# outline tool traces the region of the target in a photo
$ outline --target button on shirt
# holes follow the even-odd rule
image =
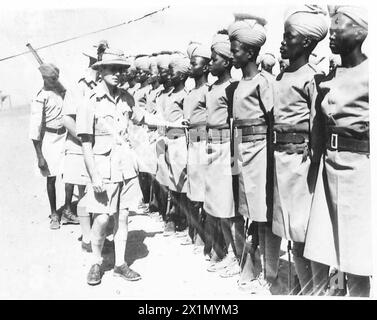
[[[59,129],[63,127],[62,120],[62,114],[63,100],[60,95],[53,91],[49,91],[42,89],[37,95],[37,97],[32,101],[31,106],[31,114],[30,123],[29,138],[33,140],[41,140],[44,132],[44,128]]]

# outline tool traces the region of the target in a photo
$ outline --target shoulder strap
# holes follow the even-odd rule
[[[234,93],[238,85],[239,81],[233,81],[235,82],[231,82],[229,86],[225,89],[226,95],[228,102],[228,118],[232,118],[233,116],[233,103]]]

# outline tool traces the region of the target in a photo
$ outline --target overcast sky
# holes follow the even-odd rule
[[[12,7],[1,8],[0,17],[0,38],[1,44],[0,59],[27,50],[25,45],[29,42],[35,47],[41,46],[128,21],[168,5],[170,8],[153,16],[137,22],[61,44],[38,51],[44,61],[54,63],[61,69],[61,82],[68,87],[77,81],[89,61],[81,52],[101,39],[108,39],[110,46],[122,49],[127,54],[150,53],[166,49],[185,51],[189,41],[210,42],[213,35],[218,29],[226,28],[233,20],[233,12],[249,12],[264,16],[267,20],[267,41],[261,52],[271,52],[278,56],[283,30],[284,13],[287,8],[287,1],[245,1],[239,0],[202,2],[191,0],[175,1],[169,0],[147,1],[143,0],[123,1],[106,1],[88,0],[64,1],[65,4],[35,0],[30,3],[23,1],[12,1]],[[11,95],[14,105],[27,104],[42,85],[41,77],[37,68],[38,64],[30,53],[19,57],[0,62],[0,90]],[[326,38],[315,50],[321,55],[329,55],[328,40]]]

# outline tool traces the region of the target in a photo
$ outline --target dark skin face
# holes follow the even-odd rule
[[[224,73],[229,66],[230,62],[230,61],[218,54],[214,51],[212,51],[211,58],[211,60],[209,64],[209,70],[212,75],[217,77],[218,76]]]
[[[137,69],[136,77],[136,81],[139,83],[143,83],[147,80],[149,76],[149,72],[146,71],[141,69]]]
[[[173,86],[177,86],[178,85],[183,81],[185,80],[184,77],[184,76],[181,72],[176,70],[170,66],[169,65],[170,80]]]
[[[331,21],[330,32],[330,48],[333,54],[341,54],[346,55],[351,52],[357,47],[361,45],[365,38],[365,33],[363,29],[359,26],[350,18],[340,13],[339,13],[332,17]]]
[[[56,88],[58,79],[58,76],[54,77],[56,76],[51,77],[47,76],[42,76],[44,83],[45,90],[46,89],[52,89]]]
[[[288,24],[285,24],[284,31],[283,40],[281,43],[280,51],[282,59],[288,59],[291,61],[297,60],[301,56],[306,53],[310,44],[310,40],[297,32],[297,31]]]
[[[252,51],[240,42],[236,40],[232,40],[231,43],[231,51],[233,55],[233,65],[238,69],[243,67],[251,60],[252,56],[252,52],[249,51]]]
[[[190,60],[191,68],[190,77],[197,79],[203,76],[203,74],[207,73],[208,71],[208,64],[207,59],[197,56],[192,56]]]
[[[259,49],[255,48],[252,47],[240,42],[237,40],[232,40],[231,43],[231,51],[233,55],[233,64],[237,69],[245,67],[250,61],[254,61],[254,63],[259,52]]]
[[[133,68],[128,68],[123,74],[125,81],[131,81],[135,79],[137,75],[137,70],[136,70]]]
[[[161,84],[166,85],[170,85],[170,78],[169,69],[163,68],[162,69],[159,65],[158,70],[158,79]]]

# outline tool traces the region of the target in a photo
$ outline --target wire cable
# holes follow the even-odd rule
[[[170,8],[170,5],[149,13],[142,16],[138,18],[134,19],[115,25],[109,27],[86,33],[73,37],[63,40],[46,45],[36,48],[35,49],[36,51],[50,47],[67,42],[81,38],[87,36],[105,31],[115,28],[133,23],[139,21],[163,11]],[[0,62],[30,53],[30,51],[25,51],[20,53],[5,57],[0,59]]]

